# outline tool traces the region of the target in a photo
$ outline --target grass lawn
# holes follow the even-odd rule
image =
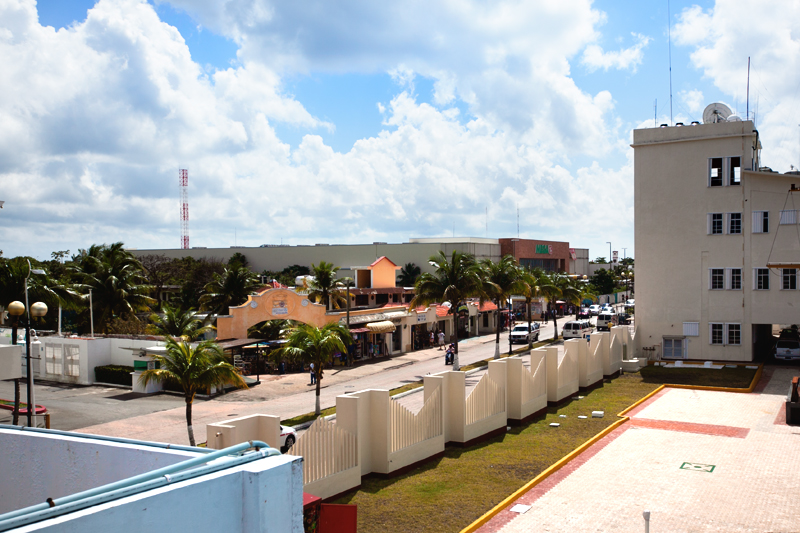
[[[358,529],[359,533],[410,532],[452,532],[461,530],[509,495],[584,442],[617,420],[616,414],[664,383],[676,382],[703,385],[748,387],[754,370],[739,369],[705,370],[672,370],[659,367],[648,367],[641,373],[625,374],[586,394],[584,399],[570,401],[557,407],[548,408],[547,414],[522,427],[516,427],[506,434],[467,448],[448,446],[443,457],[429,462],[406,474],[387,480],[369,477],[363,479],[361,488],[342,497],[332,503],[358,504]],[[591,419],[592,410],[603,410],[607,415],[601,419]],[[550,428],[550,422],[560,422],[561,428]],[[578,419],[577,415],[587,415],[587,419]]]

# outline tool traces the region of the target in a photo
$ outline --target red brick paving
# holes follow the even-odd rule
[[[750,432],[750,428],[745,428],[717,425],[670,421],[641,418],[632,418],[626,423],[633,426],[654,429],[702,434],[716,436],[722,436],[738,438],[745,438]]]

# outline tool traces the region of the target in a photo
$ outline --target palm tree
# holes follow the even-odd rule
[[[68,269],[75,282],[73,287],[81,296],[83,302],[88,303],[91,295],[95,323],[101,331],[106,331],[108,323],[115,317],[124,318],[133,317],[135,312],[145,310],[156,301],[148,296],[150,289],[146,282],[141,263],[129,252],[123,249],[123,243],[119,242],[111,245],[94,245],[73,258],[73,263]]]
[[[526,287],[523,281],[521,268],[512,255],[506,255],[500,261],[496,263],[487,258],[481,261],[482,274],[484,279],[484,288],[498,308],[498,319],[496,323],[496,345],[494,359],[499,359],[500,349],[500,310],[505,307],[512,294],[524,293]],[[509,315],[509,326],[511,317]]]
[[[576,303],[579,307],[581,300],[581,290],[575,286],[573,279],[564,274],[554,274],[552,277],[553,284],[557,287],[559,296],[566,302],[575,305]],[[554,327],[554,340],[558,339],[557,319],[555,313],[553,317]]]
[[[201,308],[217,315],[228,312],[229,308],[244,304],[250,294],[258,290],[261,286],[258,277],[246,267],[233,266],[224,268],[221,274],[215,274],[210,282],[205,285],[203,294],[200,299]]]
[[[342,305],[346,304],[346,299],[343,295],[343,282],[335,277],[340,267],[336,267],[331,263],[321,261],[318,266],[312,263],[311,272],[312,279],[308,280],[304,288],[308,293],[310,300],[324,304],[329,311],[331,308],[338,309]]]
[[[174,338],[179,338],[185,341],[195,341],[202,335],[208,331],[214,330],[213,326],[203,325],[202,320],[198,318],[197,314],[194,309],[182,310],[180,308],[164,305],[163,308],[163,316],[156,313],[151,314],[149,318],[152,323],[149,329],[153,334],[161,336],[168,336]]]
[[[541,294],[546,300],[548,309],[545,309],[544,312],[549,313],[550,311],[549,307],[555,303],[561,294],[560,288],[556,285],[555,280],[556,274],[542,271],[541,273],[539,290]],[[554,325],[555,331],[553,339],[558,340],[558,332],[554,316]]]
[[[294,327],[287,336],[287,342],[280,350],[281,354],[306,364],[313,363],[316,385],[315,415],[319,416],[321,411],[320,406],[320,386],[323,365],[330,363],[336,352],[347,353],[347,346],[353,342],[349,330],[344,326],[336,322],[317,327],[302,323]]]
[[[41,301],[51,307],[74,300],[74,294],[66,287],[53,280],[49,275],[30,275],[28,260],[31,260],[32,268],[39,268],[38,262],[26,257],[17,257],[9,259],[0,259],[0,307],[4,308],[13,301],[25,301],[25,281],[28,277],[28,292],[30,301]]]
[[[532,300],[541,296],[547,292],[557,289],[553,286],[549,277],[541,268],[535,267],[533,268],[525,268],[522,272],[522,280],[524,284],[524,288],[522,293],[526,301],[526,305],[528,328],[530,332],[532,323],[531,312]],[[532,348],[533,341],[529,336],[529,348]]]
[[[421,268],[413,263],[406,263],[401,269],[398,277],[398,281],[402,287],[413,287],[421,273]]]
[[[415,296],[409,305],[409,309],[438,302],[450,302],[450,308],[448,313],[454,315],[454,329],[455,351],[453,365],[454,370],[459,370],[458,349],[458,308],[465,299],[471,297],[487,298],[480,274],[480,268],[473,256],[454,250],[449,260],[443,251],[429,258],[430,264],[435,267],[435,274],[425,273],[421,274],[415,285]]]
[[[166,336],[166,351],[164,355],[153,355],[154,360],[158,363],[159,368],[145,370],[138,379],[144,387],[151,382],[163,383],[167,381],[178,383],[183,390],[186,407],[185,414],[190,445],[194,447],[195,441],[192,420],[192,406],[196,393],[209,390],[213,386],[232,385],[241,388],[248,387],[234,366],[224,360],[222,349],[214,341],[203,341],[194,346],[183,341],[179,342]]]

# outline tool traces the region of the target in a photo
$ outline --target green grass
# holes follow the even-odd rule
[[[642,378],[645,382],[661,384],[665,383],[686,385],[743,388],[748,388],[757,370],[742,367],[715,369],[691,368],[670,368],[650,365],[641,369]]]
[[[358,532],[363,533],[393,531],[435,532],[460,530],[575,448],[618,419],[615,414],[656,388],[656,384],[645,382],[639,374],[627,374],[589,393],[581,400],[573,400],[556,408],[549,408],[546,415],[523,427],[514,428],[508,433],[467,448],[448,447],[443,457],[427,463],[404,475],[388,480],[369,477],[363,479],[361,488],[333,502],[358,504]],[[577,419],[578,415],[590,416],[592,410],[603,410],[607,413],[604,419]],[[550,422],[560,422],[561,428],[550,428]],[[559,418],[564,413],[568,418]]]

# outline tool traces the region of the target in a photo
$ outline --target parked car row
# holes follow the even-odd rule
[[[530,332],[527,323],[519,324],[515,325],[511,331],[510,334],[511,343],[523,343],[527,344],[531,342],[535,342],[539,340],[540,328],[540,324],[533,322],[530,326]]]

